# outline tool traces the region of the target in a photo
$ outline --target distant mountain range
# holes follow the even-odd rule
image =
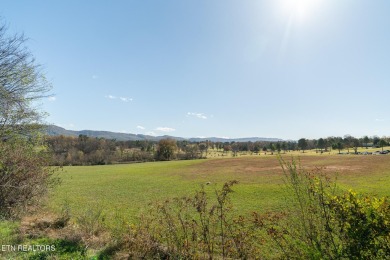
[[[85,135],[91,137],[111,139],[115,139],[119,141],[132,141],[141,140],[160,141],[158,140],[169,138],[177,140],[186,140],[192,142],[200,142],[208,140],[214,142],[233,142],[231,141],[240,142],[246,142],[267,141],[272,142],[283,141],[282,139],[274,138],[253,137],[243,138],[221,138],[217,137],[199,138],[185,138],[165,135],[163,136],[154,136],[138,134],[122,133],[113,132],[107,131],[83,130],[80,131],[68,130],[58,126],[52,125],[48,125],[46,129],[47,135],[53,136],[57,136],[61,135],[78,137],[80,135]]]

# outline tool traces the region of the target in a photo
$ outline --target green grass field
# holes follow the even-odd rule
[[[53,191],[49,200],[49,210],[59,212],[64,204],[68,204],[73,214],[77,215],[90,208],[103,208],[108,221],[118,214],[125,216],[129,221],[135,221],[140,211],[147,206],[149,202],[177,196],[190,195],[203,184],[212,183],[205,186],[207,191],[212,193],[215,186],[219,187],[225,182],[231,180],[238,180],[239,184],[234,188],[233,202],[238,214],[244,214],[254,211],[271,211],[283,209],[285,201],[283,175],[277,156],[266,155],[268,156],[242,156],[237,158],[211,159],[187,161],[176,161],[118,165],[96,166],[66,167],[58,173],[63,183]],[[341,187],[380,196],[390,195],[390,155],[367,156],[359,155],[312,155],[308,154],[300,154],[300,162],[305,168],[326,167],[322,170],[336,176]],[[292,155],[283,155],[286,160],[290,160]]]

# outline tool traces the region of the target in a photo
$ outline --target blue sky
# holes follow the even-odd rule
[[[47,77],[53,85],[54,98],[43,100],[42,109],[50,113],[46,121],[74,130],[88,129],[159,135],[166,134],[185,137],[244,137],[255,136],[291,139],[351,135],[359,137],[365,135],[390,135],[389,97],[390,91],[390,0],[369,1],[347,0],[265,0],[261,1],[213,0],[198,0],[74,1],[20,1],[2,0],[0,15],[9,27],[9,32],[24,32],[30,39],[28,46],[40,64],[44,66]]]

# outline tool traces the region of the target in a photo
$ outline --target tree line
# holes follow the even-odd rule
[[[386,137],[380,138],[376,136],[371,137],[365,136],[361,138],[356,138],[349,135],[342,137],[331,137],[315,139],[308,139],[302,138],[297,141],[287,141],[271,142],[267,141],[247,142],[214,142],[207,140],[203,142],[191,142],[184,140],[177,141],[172,139],[163,139],[159,141],[138,140],[136,141],[122,141],[99,138],[89,137],[85,135],[79,135],[78,137],[62,136],[48,136],[45,138],[48,151],[52,156],[52,165],[100,165],[118,163],[140,162],[174,160],[185,160],[206,158],[213,151],[217,156],[231,154],[233,157],[243,153],[248,153],[252,155],[262,153],[266,154],[283,153],[294,151],[300,151],[304,153],[307,150],[314,150],[319,153],[329,152],[336,149],[340,154],[342,150],[347,150],[348,153],[357,153],[358,148],[379,147],[383,147],[389,145],[390,138]]]
[[[385,136],[381,138],[377,136],[371,136],[373,137],[365,136],[358,138],[348,135],[343,136],[345,137],[331,137],[315,139],[310,140],[303,138],[299,139],[297,143],[297,147],[303,152],[306,150],[310,150],[314,149],[318,152],[327,152],[333,150],[337,150],[339,154],[343,150],[347,150],[347,153],[351,153],[358,154],[358,148],[367,148],[371,147],[376,148],[380,148],[382,149],[390,144],[390,137]]]
[[[207,140],[203,142],[191,142],[184,140],[177,141],[172,139],[163,139],[159,141],[138,140],[136,141],[120,141],[113,139],[98,138],[81,135],[77,137],[65,136],[47,136],[45,139],[48,152],[52,157],[52,165],[100,165],[116,163],[142,162],[155,161],[180,160],[185,160],[206,158],[211,151],[225,155],[231,153],[236,156],[241,152],[248,152],[252,154],[257,154],[263,151],[268,151],[270,143],[266,141],[248,142],[213,142]],[[276,147],[281,147],[286,151],[297,150],[296,142],[286,142],[276,143]]]

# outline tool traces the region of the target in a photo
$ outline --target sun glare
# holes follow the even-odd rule
[[[308,19],[313,12],[314,12],[316,8],[318,8],[322,0],[281,0],[280,4],[284,12],[299,19],[303,21],[304,20]]]

